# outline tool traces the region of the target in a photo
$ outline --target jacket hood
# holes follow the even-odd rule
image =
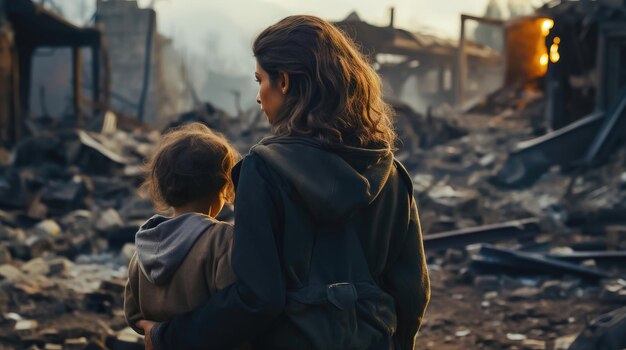
[[[141,226],[135,237],[138,263],[142,272],[150,282],[159,285],[166,283],[176,271],[196,241],[215,221],[208,216],[196,213],[187,213],[174,218],[170,218],[159,215],[154,216]]]
[[[342,146],[329,147],[314,139],[299,137],[268,137],[252,148],[251,152],[258,155],[275,171],[290,183],[308,209],[318,221],[331,222],[343,219],[376,199],[389,177],[393,163],[393,153],[387,149],[371,149]]]

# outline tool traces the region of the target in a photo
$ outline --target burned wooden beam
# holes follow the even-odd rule
[[[95,116],[99,113],[102,108],[102,104],[100,88],[100,66],[101,68],[100,56],[101,50],[100,45],[91,45],[92,57],[92,88],[93,110],[93,115]]]
[[[590,144],[598,132],[604,119],[604,113],[598,112],[560,129],[534,139],[518,143],[514,151],[510,155],[500,172],[492,179],[492,183],[503,187],[516,188],[525,187],[531,185],[553,165],[567,165],[582,159]]]
[[[456,57],[457,64],[456,67],[455,101],[457,106],[461,106],[464,100],[464,95],[465,83],[468,69],[467,65],[466,48],[467,43],[466,32],[466,26],[465,24],[467,20],[472,20],[481,23],[502,27],[505,25],[505,21],[492,18],[472,16],[471,15],[461,14],[461,24],[459,44]]]
[[[478,270],[487,270],[491,272],[512,273],[516,272],[521,273],[546,274],[549,275],[575,275],[582,278],[590,280],[594,280],[615,277],[604,271],[598,269],[581,266],[577,264],[546,257],[540,254],[517,251],[489,246],[485,246],[480,249],[479,255],[472,257],[472,267]]]
[[[616,106],[608,113],[599,131],[588,150],[585,156],[584,160],[586,164],[594,164],[599,163],[607,159],[615,144],[626,135],[626,91],[624,91]]]
[[[6,23],[2,23],[0,26],[0,142],[9,142],[10,137],[11,101],[11,92],[12,61],[13,57],[11,52],[13,45],[13,38],[10,26]]]
[[[626,263],[626,251],[586,251],[582,252],[556,253],[547,255],[548,258],[561,260],[563,261],[578,262],[586,260],[593,260],[599,263]]]
[[[84,120],[81,109],[81,96],[82,88],[81,90],[82,72],[82,63],[81,52],[79,47],[72,47],[72,79],[73,101],[73,107],[76,118],[78,125],[83,125]]]
[[[424,244],[426,249],[431,250],[442,250],[442,249],[463,247],[471,244],[492,242],[513,239],[520,239],[533,237],[540,233],[539,220],[534,218],[527,218],[529,219],[517,220],[491,225],[482,226],[459,230],[430,234],[424,236]]]

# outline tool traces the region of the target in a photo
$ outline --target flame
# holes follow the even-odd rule
[[[560,58],[558,51],[558,45],[560,42],[560,38],[556,37],[553,42],[552,46],[549,51],[546,50],[545,45],[545,38],[549,35],[551,30],[554,26],[554,20],[546,18],[538,22],[540,23],[542,39],[539,44],[540,45],[539,52],[540,53],[538,62],[544,75],[546,73],[549,62],[556,63]]]
[[[560,59],[559,46],[559,42],[560,44],[561,40],[558,36],[553,39],[553,43],[550,48],[549,59],[550,57],[550,62],[555,63],[557,63]]]
[[[554,27],[554,21],[551,19],[545,19],[542,23],[541,25],[542,29],[542,34],[545,36],[547,36],[552,28]]]

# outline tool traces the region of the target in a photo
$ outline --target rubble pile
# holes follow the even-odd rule
[[[466,135],[468,131],[458,126],[454,119],[436,117],[433,112],[424,115],[415,111],[408,105],[400,101],[394,100],[389,102],[395,113],[394,120],[395,128],[398,134],[400,141],[399,149],[396,156],[404,162],[413,163],[420,150],[429,149],[435,146]]]
[[[254,108],[244,112],[236,117],[230,116],[224,111],[214,106],[210,102],[206,102],[195,109],[182,114],[175,120],[168,124],[164,131],[171,129],[190,122],[199,122],[214,130],[221,132],[237,148],[240,153],[245,154],[250,148],[264,137],[270,134],[270,126],[262,111],[258,108]]]
[[[620,145],[605,164],[585,169],[570,169],[554,166],[530,187],[513,189],[498,187],[492,180],[516,143],[536,137],[539,106],[544,103],[540,95],[524,105],[514,101],[498,110],[496,103],[490,102],[493,110],[476,108],[470,113],[450,117],[468,131],[467,135],[419,152],[417,163],[408,169],[412,175],[425,236],[425,242],[432,282],[432,301],[418,341],[420,347],[436,349],[570,349],[613,349],[600,344],[621,344],[615,337],[617,327],[606,330],[597,323],[617,325],[618,321],[606,321],[607,316],[600,316],[624,305],[626,297],[626,147]],[[533,218],[533,225],[523,224]],[[578,336],[590,324],[590,328]]]
[[[122,311],[122,296],[126,275],[126,266],[133,253],[134,234],[145,219],[155,213],[151,203],[137,194],[137,188],[142,179],[142,168],[144,161],[152,152],[160,137],[160,132],[143,129],[131,131],[115,130],[102,133],[76,129],[47,129],[24,139],[14,147],[10,157],[4,157],[0,167],[0,304],[0,348],[48,348],[85,349],[128,348],[112,346],[118,343],[137,345],[137,349],[142,348],[139,337],[131,336],[126,327]]]

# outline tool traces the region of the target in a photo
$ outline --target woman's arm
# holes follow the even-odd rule
[[[392,295],[396,304],[397,328],[394,338],[397,350],[414,350],[414,338],[421,324],[423,316],[430,299],[430,286],[422,238],[420,223],[415,201],[412,199],[409,224],[404,242],[401,246],[401,251],[398,258],[388,270],[383,279],[383,288]]]
[[[237,281],[231,286],[216,293],[207,304],[189,312],[177,316],[166,322],[158,323],[152,328],[151,337],[155,349],[230,349],[250,340],[265,330],[270,323],[281,313],[285,302],[285,289],[275,236],[278,225],[277,213],[278,207],[272,195],[275,190],[268,181],[269,175],[264,163],[253,153],[244,159],[237,187],[237,195],[235,207],[235,224],[232,258],[232,265]]]

